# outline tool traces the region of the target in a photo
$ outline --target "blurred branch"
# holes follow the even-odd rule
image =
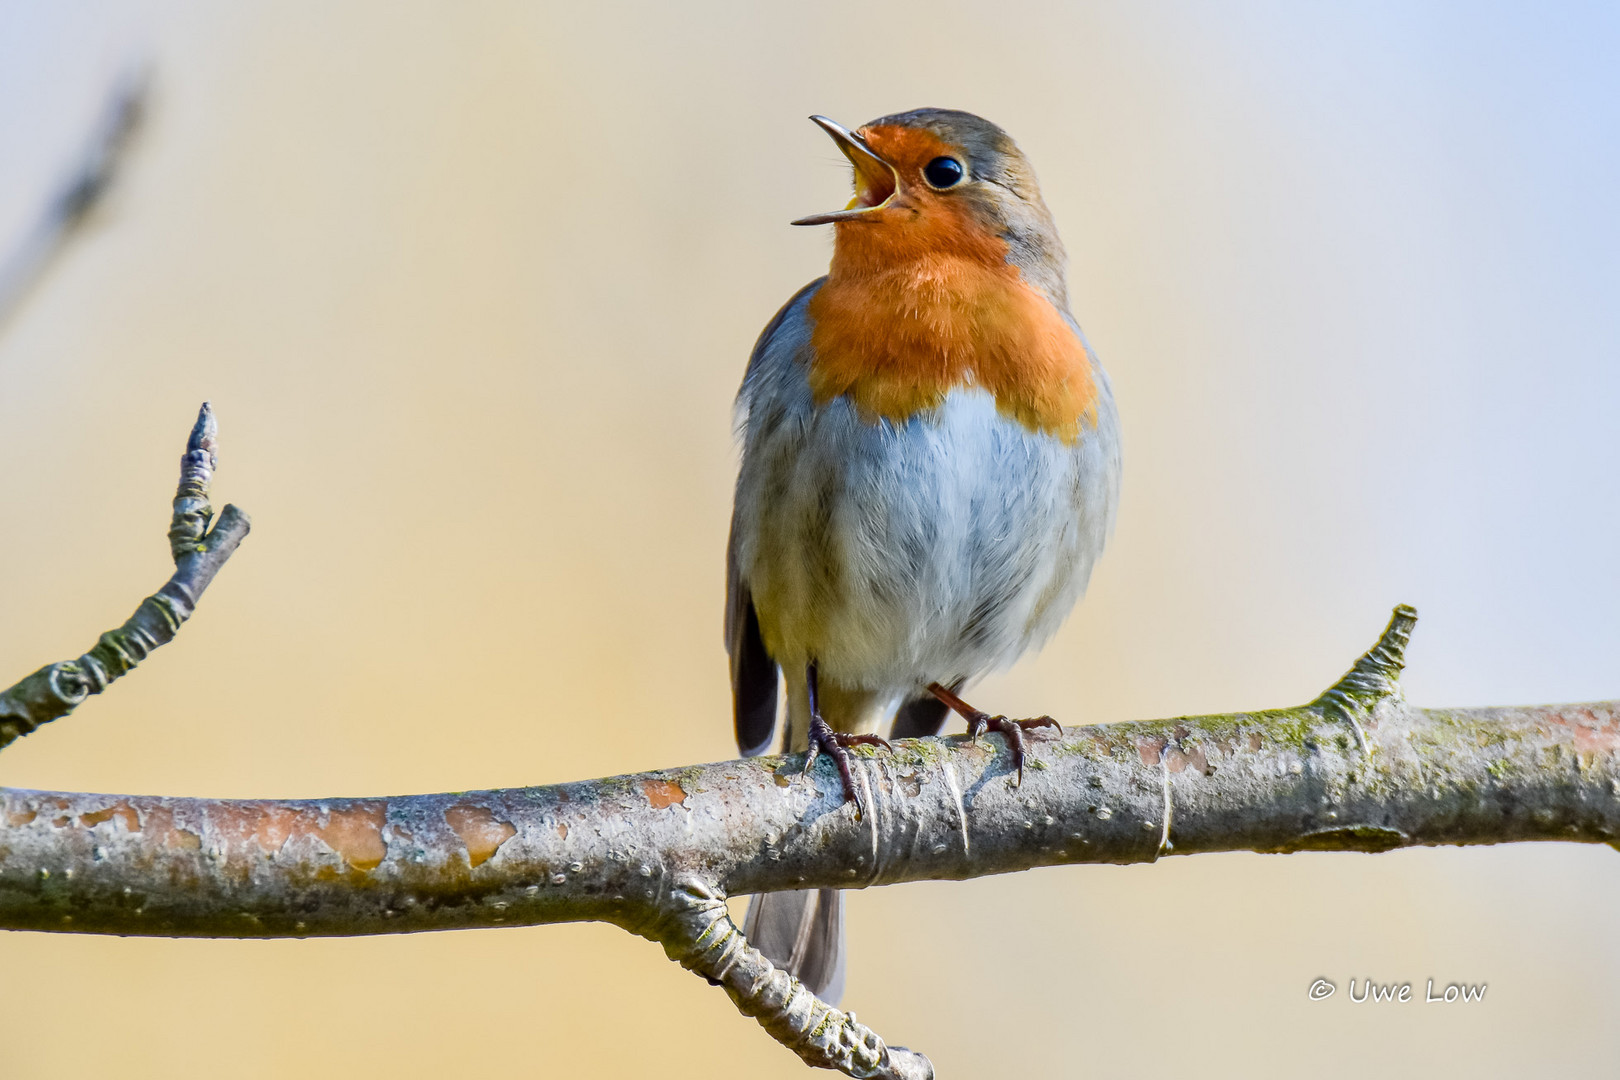
[[[870,812],[857,820],[830,760],[804,774],[804,755],[756,758],[535,788],[366,799],[237,800],[118,796],[0,789],[0,928],[134,935],[244,937],[356,935],[594,920],[610,922],[662,944],[669,956],[716,985],[808,1064],[859,1077],[920,1078],[934,1075],[926,1057],[886,1043],[853,1016],[819,1000],[749,945],[725,908],[727,895],[812,887],[856,888],[927,879],[963,879],[1058,864],[1151,862],[1168,853],[1324,850],[1377,852],[1407,846],[1549,840],[1615,843],[1620,834],[1620,702],[1533,708],[1417,709],[1404,700],[1398,679],[1416,612],[1400,606],[1377,644],[1317,700],[1300,708],[1079,727],[1060,738],[1033,739],[1022,786],[1000,738],[898,740],[892,752],[857,751],[855,774]],[[188,452],[172,535],[178,560],[214,560],[182,590],[190,603],[241,535],[225,532],[231,508],[205,537],[213,429],[206,405]]]
[[[136,69],[120,78],[114,85],[74,165],[15,248],[0,261],[0,327],[4,326],[30,289],[108,191],[143,116],[149,96],[150,79],[144,69]]]
[[[48,665],[0,693],[0,749],[44,724],[67,715],[91,695],[102,692],[114,680],[130,671],[153,650],[171,640],[192,613],[200,596],[249,531],[249,517],[233,505],[227,505],[210,531],[213,512],[208,495],[216,458],[217,427],[210,405],[204,402],[187,443],[169,531],[170,547],[177,570],[157,592],[145,599],[123,625],[102,635],[96,646],[78,659]]]

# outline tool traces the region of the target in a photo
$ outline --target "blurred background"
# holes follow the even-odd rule
[[[1620,697],[1620,454],[1614,445],[1620,394],[1620,16],[1611,5],[1186,3],[683,4],[0,3],[0,252],[26,232],[132,59],[151,62],[153,106],[111,195],[0,328],[0,680],[82,652],[169,574],[164,534],[180,448],[200,400],[213,400],[223,432],[216,496],[248,508],[256,527],[181,637],[109,694],[0,755],[0,785],[231,797],[362,795],[546,783],[734,756],[720,627],[724,547],[736,454],[729,406],[752,340],[783,299],[826,267],[831,235],[786,223],[847,199],[847,167],[807,113],[852,123],[923,104],[973,109],[1011,130],[1034,162],[1069,249],[1074,310],[1113,375],[1127,439],[1122,517],[1087,600],[1047,650],[972,695],[994,710],[1095,722],[1290,704],[1312,698],[1372,642],[1397,601],[1421,610],[1405,686],[1418,704],[1517,704]],[[1620,856],[1605,847],[1530,845],[1376,855],[1210,856],[874,890],[851,896],[849,1005],[888,1040],[926,1050],[944,1076],[1610,1075],[1620,1046]],[[583,925],[356,940],[240,942],[0,934],[0,970],[15,999],[0,1020],[0,1076],[257,1078],[562,1073],[603,1077],[794,1077],[804,1070],[715,991],[617,928]],[[1488,982],[1481,1005],[1350,1004],[1350,978]],[[1307,1001],[1315,977],[1339,983],[1334,999]]]

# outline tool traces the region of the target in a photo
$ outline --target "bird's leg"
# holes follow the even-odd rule
[[[948,707],[968,721],[969,735],[976,741],[987,729],[1003,733],[1010,747],[1018,777],[1018,785],[1022,784],[1025,755],[1024,731],[1041,727],[1054,727],[1062,734],[1061,725],[1049,715],[1028,719],[1015,720],[999,715],[990,715],[969,705],[950,689],[933,682],[927,689]]]
[[[807,665],[806,676],[809,712],[809,744],[805,768],[807,774],[813,766],[819,752],[826,752],[836,763],[841,776],[846,802],[855,802],[857,819],[864,818],[865,808],[853,780],[848,748],[857,745],[879,745],[887,749],[893,749],[887,741],[875,735],[852,734],[835,731],[823,718],[820,710],[817,666],[813,661]]]

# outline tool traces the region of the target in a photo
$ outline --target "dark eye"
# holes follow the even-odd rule
[[[930,161],[924,168],[924,175],[929,184],[936,188],[950,188],[962,179],[964,172],[962,164],[952,157],[941,156]]]

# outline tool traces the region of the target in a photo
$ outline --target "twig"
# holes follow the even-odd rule
[[[248,515],[228,504],[210,530],[213,511],[209,501],[209,486],[217,462],[215,451],[217,428],[210,404],[204,403],[188,441],[168,536],[177,570],[157,592],[143,601],[123,626],[102,635],[96,646],[78,659],[48,665],[0,693],[0,748],[71,712],[92,694],[100,693],[114,680],[130,671],[154,649],[169,642],[192,613],[201,594],[250,530]]]
[[[75,164],[33,223],[9,254],[0,261],[0,328],[5,324],[54,257],[108,191],[145,112],[151,80],[143,67],[126,72],[113,86]]]

